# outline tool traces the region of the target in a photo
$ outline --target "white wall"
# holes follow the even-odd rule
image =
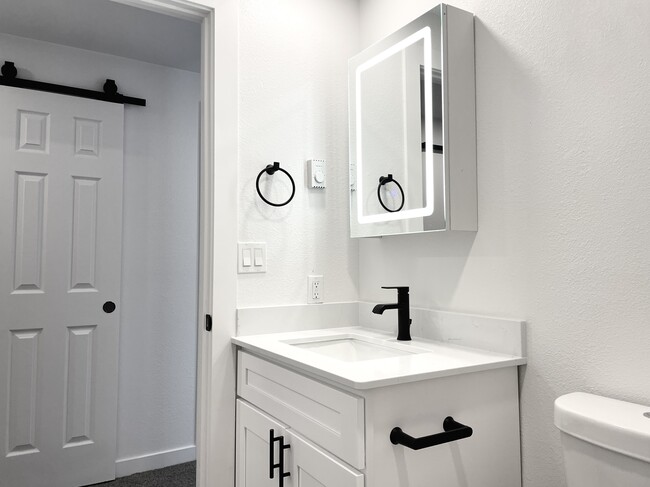
[[[384,302],[381,285],[409,284],[413,306],[518,317],[528,320],[529,364],[521,375],[521,401],[524,486],[529,487],[564,486],[559,435],[552,424],[553,400],[562,394],[579,389],[650,404],[647,369],[650,340],[650,142],[650,33],[650,3],[640,0],[562,2],[558,0],[523,2],[516,0],[456,0],[454,5],[476,13],[479,218],[478,234],[424,235],[362,240],[359,246],[360,299]],[[363,46],[404,24],[435,5],[429,1],[360,0]]]
[[[125,110],[123,273],[122,296],[118,304],[121,321],[118,430],[118,459],[125,459],[194,445],[196,380],[196,324],[198,244],[198,108],[200,83],[199,74],[88,51],[0,34],[0,59],[14,61],[29,72],[20,71],[19,76],[75,86],[100,88],[107,77],[116,79],[121,93],[147,98],[147,108],[127,106]],[[191,448],[176,457],[167,455],[163,460],[186,459],[194,454]],[[128,465],[119,467],[128,472]]]
[[[239,241],[267,242],[268,269],[266,274],[239,275],[238,303],[239,307],[307,303],[307,275],[324,274],[324,301],[329,302],[357,300],[357,242],[349,239],[348,202],[347,61],[358,49],[358,4],[356,0],[245,0],[240,3],[239,33],[240,37],[239,66],[239,190]],[[275,160],[293,174],[297,186],[294,200],[286,207],[274,208],[264,204],[255,192],[255,179],[260,171]],[[305,180],[305,161],[311,158],[326,158],[328,186],[325,190],[307,190]],[[289,195],[285,176],[278,173],[274,178],[268,194],[278,202]]]

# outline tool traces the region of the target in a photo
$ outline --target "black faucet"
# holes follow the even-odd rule
[[[410,326],[412,321],[410,318],[409,295],[409,286],[385,287],[382,286],[382,289],[397,289],[398,299],[398,303],[388,304],[378,304],[373,308],[372,312],[381,315],[386,309],[398,309],[398,333],[397,340],[406,341],[411,340],[410,331]]]

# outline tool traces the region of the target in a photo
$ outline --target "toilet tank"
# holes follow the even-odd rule
[[[585,393],[572,393],[559,397],[555,402],[555,425],[560,429],[563,449],[568,487],[650,487],[650,407]]]

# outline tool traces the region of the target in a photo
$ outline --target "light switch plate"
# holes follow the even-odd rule
[[[266,243],[262,242],[253,243],[249,242],[245,243],[241,242],[238,245],[238,273],[242,274],[247,273],[265,273],[267,268]]]

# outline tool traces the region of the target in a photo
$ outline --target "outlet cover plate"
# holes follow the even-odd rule
[[[323,303],[323,275],[308,275],[308,303],[312,304]]]

